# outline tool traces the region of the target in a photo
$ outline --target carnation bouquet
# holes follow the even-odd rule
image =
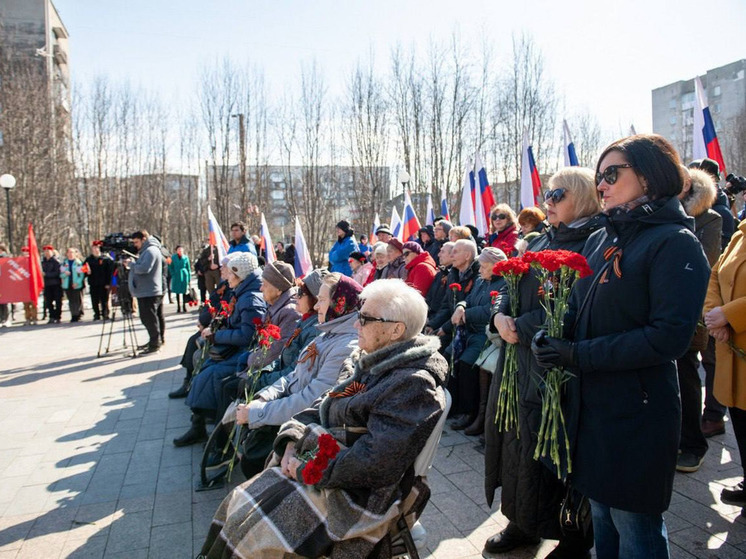
[[[303,454],[300,457],[301,461],[305,462],[302,472],[303,483],[307,485],[316,485],[322,478],[324,472],[328,466],[329,462],[334,459],[340,450],[340,446],[334,437],[326,432],[318,436],[318,445],[316,449]]]
[[[527,252],[523,258],[534,268],[540,281],[539,294],[542,306],[546,312],[545,328],[549,336],[562,339],[564,332],[564,318],[567,311],[570,292],[576,280],[591,275],[592,271],[584,257],[577,253],[565,250],[546,250],[538,252]],[[553,367],[546,371],[540,383],[542,390],[542,416],[534,458],[535,460],[548,456],[557,468],[558,478],[563,477],[562,457],[560,453],[560,444],[564,447],[566,470],[568,474],[572,471],[569,440],[563,411],[561,406],[562,386],[574,375],[560,367]]]
[[[517,438],[520,438],[520,427],[518,419],[518,404],[519,400],[517,378],[518,367],[517,350],[517,345],[508,343],[505,346],[505,354],[503,372],[497,400],[497,412],[495,421],[501,431],[507,432],[515,426]],[[518,285],[523,275],[529,271],[529,265],[520,258],[509,258],[494,265],[493,274],[500,275],[505,279],[510,305],[510,316],[517,316],[519,309],[519,298]]]

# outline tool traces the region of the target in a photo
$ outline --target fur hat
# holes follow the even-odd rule
[[[227,263],[227,264],[231,272],[233,273],[242,281],[251,273],[258,268],[258,262],[256,256],[248,252],[232,253]]]
[[[276,261],[265,265],[262,275],[262,279],[278,289],[283,293],[295,285],[295,276],[293,267],[286,263],[281,261]]]

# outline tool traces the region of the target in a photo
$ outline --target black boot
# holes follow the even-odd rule
[[[174,399],[184,398],[188,395],[190,387],[190,383],[188,379],[185,379],[183,383],[179,388],[174,391],[170,392],[168,395],[169,398]]]
[[[468,436],[474,436],[481,435],[484,431],[484,427],[487,403],[488,396],[492,375],[486,371],[480,368],[479,373],[479,409],[478,414],[473,423],[464,430],[464,434]]]
[[[206,441],[208,437],[205,425],[205,420],[203,416],[194,414],[192,416],[192,424],[189,430],[182,436],[173,440],[173,444],[177,447],[187,446]]]
[[[453,421],[450,425],[451,429],[458,431],[458,430],[462,430],[471,425],[475,421],[475,416],[471,415],[463,415],[460,420]]]
[[[493,554],[503,554],[523,546],[534,546],[540,544],[540,539],[526,534],[514,523],[510,522],[504,530],[488,539],[485,544],[483,552],[483,557],[487,557]]]

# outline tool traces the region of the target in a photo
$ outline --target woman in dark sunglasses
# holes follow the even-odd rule
[[[490,213],[490,235],[488,241],[488,246],[499,248],[505,252],[507,256],[511,256],[517,240],[518,240],[517,219],[515,212],[507,204],[501,203],[494,206]]]
[[[593,545],[592,537],[585,538],[562,535],[557,520],[564,489],[556,474],[533,459],[536,443],[535,437],[523,435],[538,432],[541,420],[541,396],[538,386],[543,370],[536,362],[531,351],[531,340],[544,324],[545,315],[538,297],[539,283],[534,273],[528,273],[519,282],[519,315],[515,318],[508,317],[509,301],[505,296],[494,309],[491,323],[506,343],[518,344],[519,373],[518,378],[520,439],[515,431],[499,432],[494,420],[486,423],[485,467],[487,500],[491,505],[496,489],[501,486],[501,510],[511,521],[506,529],[488,539],[484,549],[489,553],[505,553],[518,547],[537,544],[540,538],[561,540],[559,546],[548,556],[553,559],[590,557],[589,551]],[[600,220],[595,217],[601,211],[591,168],[569,167],[560,170],[550,178],[545,204],[549,229],[530,243],[529,250],[560,249],[581,252],[590,234],[601,226]],[[495,419],[497,408],[497,397],[502,377],[502,363],[498,363],[491,386],[486,416]]]
[[[669,558],[668,537],[662,514],[670,504],[677,458],[681,411],[675,360],[686,352],[702,310],[710,270],[701,245],[693,233],[693,219],[687,216],[676,196],[682,191],[683,179],[678,153],[665,138],[655,135],[638,135],[616,141],[603,151],[596,169],[596,184],[604,202],[605,226],[590,237],[583,252],[595,274],[578,281],[571,297],[569,315],[573,322],[567,330],[570,340],[548,337],[540,331],[531,348],[541,367],[564,366],[575,375],[566,386],[567,421],[571,439],[572,461],[571,485],[590,499],[597,559],[624,557]]]

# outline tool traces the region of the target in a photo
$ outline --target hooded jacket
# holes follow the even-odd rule
[[[407,271],[406,278],[406,283],[415,288],[424,297],[427,293],[434,278],[437,272],[437,266],[431,255],[427,252],[422,252],[416,256],[412,261],[404,265]]]
[[[583,252],[594,274],[577,282],[570,300],[569,318],[574,325],[575,357],[574,375],[567,384],[568,429],[570,433],[573,462],[572,481],[578,491],[590,498],[611,507],[638,513],[661,513],[667,509],[671,498],[679,442],[681,409],[675,360],[687,350],[702,309],[710,269],[700,244],[693,233],[694,220],[686,215],[676,197],[645,203],[628,212],[618,208],[611,211],[605,227],[590,236]]]
[[[352,276],[352,270],[348,261],[350,253],[359,251],[358,245],[352,233],[349,233],[344,237],[336,241],[332,247],[328,255],[329,261],[329,268],[330,272],[338,272],[350,277]]]
[[[153,297],[162,295],[163,291],[163,260],[161,252],[161,244],[152,234],[143,243],[138,253],[138,258],[131,263],[128,281],[131,294],[137,298]]]
[[[232,239],[229,243],[229,248],[227,252],[229,254],[236,252],[248,252],[256,256],[257,256],[256,248],[253,242],[251,242],[245,234],[237,241]]]

